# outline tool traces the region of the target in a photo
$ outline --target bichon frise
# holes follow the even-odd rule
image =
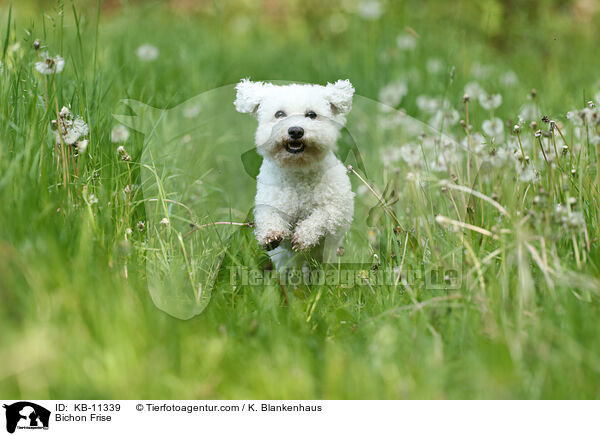
[[[325,86],[293,84],[282,86],[244,79],[236,86],[237,94],[235,105],[238,112],[255,114],[258,123],[255,139],[258,153],[264,157],[257,180],[257,190],[254,213],[256,240],[266,250],[278,271],[301,266],[305,258],[298,253],[308,253],[317,260],[323,262],[332,261],[353,218],[354,198],[346,168],[334,153],[346,115],[351,110],[354,88],[348,80],[341,80]]]

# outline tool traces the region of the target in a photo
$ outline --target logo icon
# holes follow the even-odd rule
[[[43,407],[31,402],[21,401],[8,405],[2,405],[6,410],[6,428],[9,433],[14,433],[16,429],[48,429],[50,416],[50,411]]]

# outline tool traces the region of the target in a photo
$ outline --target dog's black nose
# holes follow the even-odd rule
[[[289,135],[292,139],[297,140],[302,138],[304,134],[304,129],[301,127],[291,127],[287,130]]]

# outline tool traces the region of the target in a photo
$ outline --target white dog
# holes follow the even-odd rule
[[[255,235],[259,244],[267,250],[276,268],[280,271],[301,266],[304,259],[297,252],[308,252],[319,261],[332,261],[353,218],[354,198],[346,168],[334,154],[341,129],[345,123],[345,115],[351,110],[354,88],[348,80],[341,80],[325,86],[293,84],[279,87],[270,83],[254,82],[245,79],[238,84],[235,105],[238,112],[255,114],[258,124],[255,139],[258,153],[264,157],[257,180],[254,215],[255,221]]]

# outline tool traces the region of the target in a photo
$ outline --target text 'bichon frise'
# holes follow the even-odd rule
[[[237,94],[235,105],[238,112],[255,114],[258,123],[255,139],[258,153],[264,157],[257,180],[254,215],[255,221],[255,235],[259,244],[269,252],[269,256],[279,271],[301,266],[304,258],[297,253],[309,253],[315,259],[322,262],[332,261],[353,218],[354,198],[346,168],[335,154],[341,129],[346,121],[345,116],[351,110],[354,88],[348,80],[341,80],[325,86],[293,84],[282,86],[244,79],[236,86]]]

